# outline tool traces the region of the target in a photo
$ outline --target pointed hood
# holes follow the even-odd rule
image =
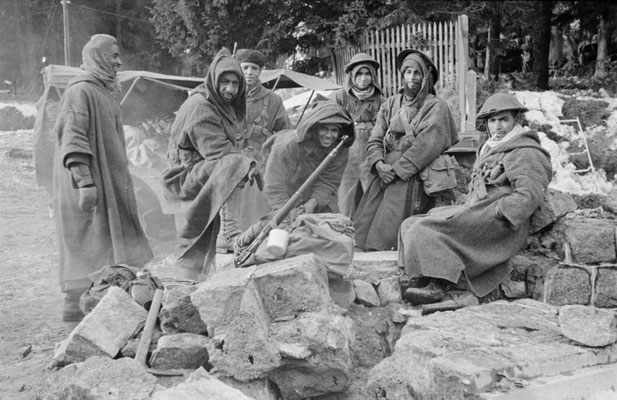
[[[322,101],[316,103],[313,108],[300,123],[296,130],[297,139],[298,143],[318,142],[315,137],[316,133],[316,128],[318,125],[331,124],[336,124],[341,126],[340,137],[347,134],[351,139],[346,141],[346,146],[351,146],[355,137],[353,119],[347,110],[338,104],[331,101]]]
[[[104,34],[96,34],[91,37],[82,50],[82,62],[81,69],[103,82],[107,88],[113,91],[117,89],[116,74],[113,69],[112,60],[114,47],[117,43],[116,39],[112,36]]]
[[[215,56],[208,70],[205,80],[206,98],[212,102],[221,115],[225,116],[232,124],[245,118],[246,112],[246,83],[239,63],[231,54],[227,48],[222,48]],[[218,91],[218,84],[222,75],[227,72],[231,72],[237,75],[240,82],[236,99],[231,104],[227,104],[220,95]]]

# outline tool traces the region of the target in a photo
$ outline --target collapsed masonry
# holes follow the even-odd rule
[[[613,311],[617,306],[617,194],[605,177],[575,174],[565,155],[565,143],[557,144],[543,137],[553,156],[557,177],[546,197],[547,201],[533,227],[529,245],[513,259],[513,276],[478,306],[423,316],[421,310],[409,306],[401,300],[396,252],[356,253],[347,275],[333,280],[324,266],[310,254],[250,268],[223,270],[199,285],[167,287],[146,368],[133,359],[147,313],[123,291],[114,287],[56,350],[54,364],[63,368],[49,376],[38,391],[41,399],[85,398],[92,399],[246,399],[265,400],[313,398],[322,400],[409,399],[432,398],[456,399],[559,398],[559,393],[585,399],[590,381],[598,391],[617,374],[617,320]],[[536,100],[550,123],[558,124],[550,112],[555,103],[547,100],[549,93]],[[595,208],[578,208],[589,194]],[[529,99],[522,100],[530,109],[538,111]],[[185,375],[167,377],[164,373]]]
[[[583,368],[609,368],[617,357],[617,320],[612,309],[617,307],[617,255],[615,234],[617,222],[611,208],[617,197],[606,196],[601,210],[579,210],[570,196],[551,190],[529,246],[512,260],[515,268],[510,280],[482,301],[488,304],[424,316],[420,310],[402,302],[395,252],[357,253],[345,279],[332,279],[324,265],[310,254],[245,269],[224,269],[198,285],[168,285],[146,368],[133,359],[147,313],[123,290],[112,287],[99,304],[55,350],[55,366],[66,366],[50,376],[40,389],[40,399],[66,398],[70,393],[88,393],[89,399],[108,399],[101,393],[113,392],[126,399],[196,399],[200,398],[268,400],[318,398],[364,399],[459,398],[490,395],[533,387],[538,379],[573,373]],[[382,310],[382,325],[366,326],[361,325]],[[371,361],[361,360],[370,352],[379,354]],[[165,372],[185,375],[174,378],[164,377]],[[99,377],[96,385],[89,380]]]

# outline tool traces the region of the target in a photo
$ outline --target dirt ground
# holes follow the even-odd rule
[[[37,186],[34,168],[32,130],[0,131],[0,205],[0,316],[0,400],[35,400],[39,383],[49,374],[55,343],[65,339],[77,323],[64,323],[61,319],[63,298],[58,281],[58,252],[56,235],[53,220],[50,215],[49,196],[45,190]],[[354,347],[354,372],[350,389],[344,396],[324,396],[328,399],[362,399],[361,385],[366,379],[366,372],[374,365],[391,352],[383,333],[398,330],[387,326],[388,309],[379,308],[368,310],[361,306],[353,306],[348,314],[358,325],[359,330],[363,332],[356,340]],[[168,242],[159,243],[150,241],[156,256],[155,261],[162,260],[172,247]]]
[[[0,243],[0,339],[0,399],[32,399],[34,386],[48,373],[55,342],[62,340],[76,325],[60,321],[63,301],[58,282],[58,252],[54,225],[49,212],[49,196],[45,190],[37,186],[32,156],[32,130],[0,132]]]

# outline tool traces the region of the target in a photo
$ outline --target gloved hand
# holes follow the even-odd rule
[[[307,201],[301,206],[306,214],[313,214],[317,206],[317,200],[314,198],[312,198]]]
[[[378,175],[382,181],[386,184],[390,184],[395,179],[396,175],[391,165],[387,164],[382,161],[379,161],[375,166]]]
[[[248,180],[250,185],[256,184],[260,191],[264,190],[263,189],[264,183],[262,174],[261,169],[257,166],[255,167],[250,169],[248,175]]]
[[[97,190],[95,186],[91,186],[89,187],[85,187],[79,188],[79,201],[78,205],[82,212],[89,212],[93,211],[96,206],[97,202]]]

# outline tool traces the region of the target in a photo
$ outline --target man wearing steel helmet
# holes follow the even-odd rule
[[[357,53],[345,67],[347,78],[343,88],[336,91],[332,94],[331,99],[342,106],[351,114],[354,121],[356,138],[349,151],[348,162],[338,192],[338,205],[340,213],[351,217],[362,195],[366,191],[371,180],[371,175],[366,162],[367,151],[366,147],[379,109],[384,99],[377,78],[377,71],[381,65],[374,58],[365,53]]]
[[[409,216],[424,213],[434,206],[435,200],[424,193],[419,173],[447,149],[458,141],[458,133],[456,125],[446,102],[437,96],[434,86],[438,78],[438,71],[429,57],[418,50],[405,50],[397,56],[397,67],[403,78],[404,86],[397,95],[390,97],[381,106],[367,146],[367,162],[373,177],[359,204],[353,220],[356,231],[356,246],[365,250],[389,250],[397,247],[397,232],[402,221]]]
[[[412,286],[404,292],[404,298],[413,304],[424,304],[443,300],[449,287],[466,286],[478,297],[484,296],[497,287],[512,271],[509,261],[525,244],[528,237],[531,216],[543,201],[543,195],[552,177],[550,156],[541,146],[537,133],[518,124],[519,116],[526,109],[511,94],[497,93],[488,98],[480,110],[478,118],[485,119],[490,137],[480,148],[472,172],[469,195],[466,205],[434,208],[427,216],[410,217],[401,226],[399,240],[399,261],[412,278]]]

